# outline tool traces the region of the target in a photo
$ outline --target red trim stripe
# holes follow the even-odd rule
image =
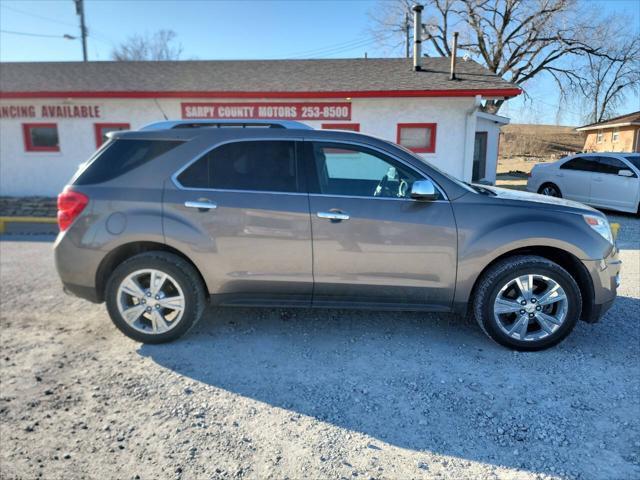
[[[225,91],[102,91],[44,91],[0,92],[0,99],[43,98],[363,98],[386,97],[473,97],[477,95],[492,97],[512,97],[521,94],[522,90],[518,88],[507,88],[505,89],[469,89],[447,90],[387,90],[365,91],[337,91],[329,92],[325,91],[315,92],[253,92],[241,91],[237,92]]]
[[[361,131],[360,130],[360,123],[322,123],[321,126],[322,129],[326,129],[349,130],[357,132]]]

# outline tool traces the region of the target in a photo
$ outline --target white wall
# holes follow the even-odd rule
[[[89,157],[96,149],[94,123],[126,122],[135,130],[145,124],[163,119],[162,111],[172,120],[181,117],[180,102],[240,102],[244,100],[186,99],[160,99],[157,103],[150,99],[79,99],[75,100],[49,99],[1,100],[0,105],[35,105],[38,114],[42,105],[99,105],[101,114],[100,119],[58,119],[34,118],[0,119],[0,195],[13,196],[40,195],[56,196],[74,173],[78,165]],[[396,142],[397,123],[437,123],[436,150],[434,154],[420,154],[429,162],[452,175],[462,178],[465,172],[463,161],[464,152],[465,114],[473,105],[473,98],[383,98],[363,99],[357,98],[352,100],[352,119],[349,123],[359,123],[361,132]],[[57,122],[61,152],[25,152],[22,128],[22,123],[39,122]],[[309,125],[319,129],[322,123],[341,123],[325,121],[309,121]],[[487,163],[489,171],[495,172],[495,162],[490,166],[488,155]],[[245,102],[274,101],[268,100],[252,99]],[[292,102],[302,100],[282,100]]]
[[[488,131],[487,140],[486,167],[486,173],[483,179],[494,185],[496,179],[497,164],[499,143],[499,136],[501,124],[494,121],[479,117],[476,120],[476,132]]]

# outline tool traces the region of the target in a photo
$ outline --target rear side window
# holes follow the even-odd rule
[[[598,171],[597,170],[598,163],[596,159],[590,159],[582,157],[578,157],[564,163],[564,164],[560,166],[560,169],[585,171],[592,172]]]
[[[298,192],[298,180],[296,160],[295,142],[289,141],[245,141],[226,144],[219,147],[206,154],[190,166],[178,176],[177,180],[184,187],[235,190],[245,190],[283,192]]]
[[[74,183],[78,185],[95,184],[102,183],[117,177],[154,159],[182,144],[184,141],[162,140],[149,140],[119,139],[109,143],[87,167],[80,172]]]

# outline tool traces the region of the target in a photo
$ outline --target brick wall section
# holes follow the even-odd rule
[[[56,198],[46,197],[0,197],[0,216],[55,217],[57,212]]]
[[[602,128],[603,137],[600,143],[597,142],[597,131],[588,131],[585,141],[584,150],[591,152],[633,152],[638,149],[639,145],[636,136],[640,134],[640,129],[636,126],[631,126],[627,127],[620,127],[617,141],[613,140],[613,128]]]

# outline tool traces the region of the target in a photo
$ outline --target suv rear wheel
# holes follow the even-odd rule
[[[495,341],[510,348],[526,351],[541,350],[555,345],[563,340],[574,328],[580,316],[582,305],[582,300],[579,288],[575,280],[564,268],[545,258],[537,256],[515,256],[504,259],[492,266],[481,278],[474,298],[473,311],[480,326],[487,335]]]
[[[177,339],[194,326],[202,315],[205,305],[205,295],[203,286],[198,274],[190,264],[176,255],[164,252],[145,252],[130,258],[118,266],[111,275],[107,283],[105,293],[108,312],[116,327],[132,339],[145,343],[162,343]]]

